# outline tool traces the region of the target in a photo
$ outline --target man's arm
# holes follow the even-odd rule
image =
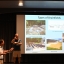
[[[17,44],[19,42],[15,42],[15,39],[12,39],[11,43],[13,44]]]
[[[14,43],[15,41],[15,39],[12,39],[11,43]]]
[[[22,45],[22,42],[16,44],[21,45]]]
[[[16,45],[22,45],[22,42],[20,38],[18,41],[18,44]]]
[[[3,52],[2,54],[0,51],[0,55],[4,55],[7,54]]]
[[[10,50],[4,50],[3,53],[6,53]]]
[[[15,49],[13,47],[9,49],[9,52],[13,51]]]
[[[13,47],[9,49],[6,53],[9,53],[13,51],[15,49]]]
[[[21,45],[22,45],[22,43],[20,39],[19,40],[18,42],[14,42],[14,44]]]

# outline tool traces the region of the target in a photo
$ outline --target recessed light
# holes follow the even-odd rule
[[[23,6],[23,2],[21,0],[18,5],[21,6]]]

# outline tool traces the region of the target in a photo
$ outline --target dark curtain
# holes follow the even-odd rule
[[[10,49],[11,47],[11,41],[13,38],[16,32],[16,15],[11,13],[12,14],[7,13],[9,14],[1,14],[0,17],[0,39],[4,39],[5,42],[4,49]],[[4,61],[5,62],[10,62],[12,55],[11,57],[11,53],[10,53],[6,55],[5,54]],[[5,60],[5,58],[6,58],[6,59]]]

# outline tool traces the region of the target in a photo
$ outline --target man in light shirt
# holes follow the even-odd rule
[[[3,64],[3,58],[4,60],[3,55],[6,55],[9,51],[10,53],[11,49],[9,50],[4,50],[3,48],[4,44],[4,40],[2,39],[0,39],[0,64]]]

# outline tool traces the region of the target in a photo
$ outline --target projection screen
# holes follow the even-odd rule
[[[22,39],[22,43],[23,43],[21,47],[21,53],[30,54],[30,53],[33,54],[37,53],[37,54],[41,53],[42,54],[47,53],[45,54],[50,53],[64,53],[64,16],[62,15],[17,15],[17,33],[18,33],[20,38]]]

